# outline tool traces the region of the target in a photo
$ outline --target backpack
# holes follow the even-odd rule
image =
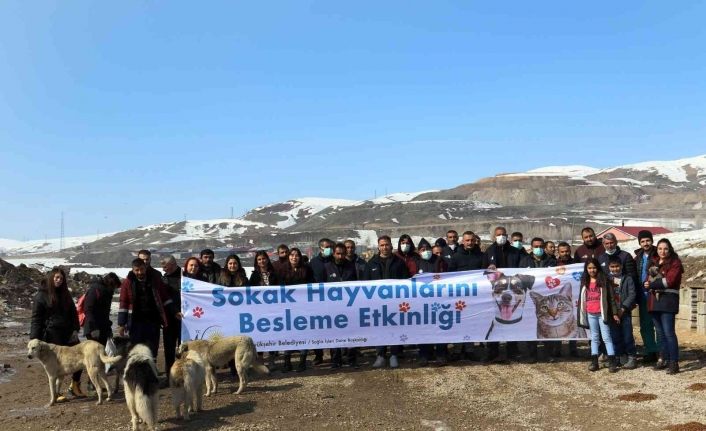
[[[86,296],[90,293],[90,289],[79,298],[76,305],[76,307],[78,316],[79,324],[83,328],[86,318],[85,311],[85,302]],[[94,289],[96,293],[96,299],[99,299],[100,294],[98,289]]]

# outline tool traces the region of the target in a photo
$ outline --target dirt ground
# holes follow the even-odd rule
[[[235,387],[227,370],[219,370],[220,392],[205,400],[204,411],[193,416],[188,422],[175,418],[168,389],[160,392],[160,430],[238,429],[243,430],[312,429],[375,430],[590,430],[623,429],[658,430],[688,422],[706,423],[706,338],[682,331],[680,341],[682,348],[682,373],[673,377],[644,367],[610,374],[606,368],[594,373],[587,372],[587,346],[581,346],[582,359],[563,359],[557,363],[542,362],[532,365],[521,362],[486,366],[478,362],[464,361],[445,367],[418,368],[406,359],[399,370],[371,370],[373,351],[366,352],[359,369],[330,370],[328,363],[301,374],[275,371],[268,377],[258,378],[240,396],[230,393]],[[75,400],[45,408],[49,396],[46,376],[40,363],[25,356],[29,321],[26,315],[12,317],[16,323],[0,322],[0,362],[11,367],[0,371],[0,426],[3,431],[26,430],[129,430],[129,416],[122,393],[112,401],[96,407],[94,398]],[[693,423],[687,429],[706,429]]]

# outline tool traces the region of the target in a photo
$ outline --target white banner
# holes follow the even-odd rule
[[[228,288],[182,277],[182,340],[188,340],[233,335],[247,335],[253,337],[259,351],[274,351],[322,348],[497,341],[551,340],[586,339],[585,331],[577,327],[576,307],[583,264],[551,268],[533,269],[503,269],[496,271],[474,271],[438,274],[422,274],[407,280],[382,280],[284,286]]]

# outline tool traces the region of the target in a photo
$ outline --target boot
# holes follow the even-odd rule
[[[598,371],[599,367],[598,355],[592,355],[591,358],[591,362],[589,365],[588,370],[592,372]]]
[[[291,371],[292,371],[291,356],[292,355],[285,355],[283,359],[282,372],[283,373],[287,373]]]
[[[658,357],[657,353],[651,352],[653,353],[648,353],[643,356],[643,364],[652,364],[657,362],[658,358]]]
[[[628,360],[628,355],[624,354],[619,356],[619,362],[618,366],[622,367],[627,364]]]
[[[315,351],[315,357],[313,363],[313,365],[319,365],[323,363],[323,350],[321,349]]]
[[[668,364],[668,369],[666,373],[670,375],[674,374],[678,374],[680,372],[679,367],[678,361],[669,361]]]
[[[298,372],[302,372],[306,370],[306,354],[300,353],[299,358],[299,363],[298,363],[296,371]]]
[[[85,398],[86,396],[81,390],[80,386],[80,382],[72,381],[71,385],[68,390],[69,395],[71,395],[76,398]]]
[[[624,364],[623,368],[632,370],[633,369],[637,368],[637,365],[635,356],[630,356],[629,354],[627,362]]]
[[[667,368],[667,362],[663,360],[660,358],[655,364],[653,367],[654,370],[662,370],[666,368]]]
[[[608,357],[609,373],[614,373],[618,371],[618,359],[616,356],[612,355]]]
[[[275,356],[274,352],[270,352],[268,356],[268,367],[271,371],[275,369]]]
[[[383,356],[378,355],[376,358],[376,359],[372,366],[374,368],[381,368],[385,366],[385,357]]]

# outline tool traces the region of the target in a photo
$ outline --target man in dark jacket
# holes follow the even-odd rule
[[[161,259],[160,261],[164,274],[162,277],[163,284],[167,286],[169,295],[173,302],[173,308],[177,311],[181,310],[181,269],[178,265],[174,256],[170,255]],[[166,371],[170,369],[175,360],[176,345],[180,344],[181,332],[181,321],[173,316],[167,315],[168,325],[163,328],[163,340],[165,363]]]
[[[644,288],[644,283],[649,280],[648,269],[651,261],[653,257],[657,256],[656,248],[653,244],[653,234],[648,230],[643,230],[638,233],[639,249],[635,250],[635,263],[638,282],[636,285],[636,299],[639,307],[640,327],[640,331],[644,346],[644,351],[643,362],[647,364],[656,362],[660,348],[654,325],[651,317],[647,309],[647,296],[650,292]]]
[[[520,255],[519,250],[511,245],[508,241],[507,231],[503,226],[499,226],[494,229],[494,242],[485,250],[483,261],[483,269],[496,270],[504,268],[515,268],[519,267]],[[499,356],[499,342],[488,342],[486,345],[488,350],[486,358],[486,362],[493,362],[497,360]],[[506,354],[508,358],[515,357],[519,354],[517,344],[517,342],[507,342],[506,347]]]
[[[217,284],[221,269],[220,265],[214,261],[215,256],[214,252],[210,249],[205,249],[200,252],[200,259],[202,267],[202,272],[207,282]]]
[[[365,280],[401,279],[405,279],[410,277],[407,267],[403,261],[392,253],[391,237],[384,235],[378,238],[378,247],[379,253],[372,257],[368,262],[366,266],[365,275]],[[401,346],[390,346],[390,367],[395,368],[399,367],[398,355],[402,352]],[[385,366],[386,346],[377,347],[377,357],[373,367],[378,368]]]
[[[536,237],[531,240],[531,252],[521,258],[520,267],[525,268],[540,268],[555,267],[557,262],[554,256],[546,254],[544,240],[538,237]],[[538,341],[528,341],[526,344],[527,346],[530,363],[536,363],[538,360]],[[547,348],[552,351],[556,350],[556,346],[548,343],[557,343],[555,342],[547,342]]]
[[[358,280],[356,270],[355,264],[346,258],[346,248],[343,243],[339,243],[334,246],[333,259],[325,264],[326,282],[339,282],[354,281]],[[332,364],[332,368],[339,368],[343,365],[341,348],[331,349]],[[349,366],[356,367],[357,363],[356,357],[357,349],[352,348],[347,349],[348,361]]]
[[[410,236],[406,234],[404,234],[399,237],[397,250],[395,254],[404,261],[410,275],[417,274],[417,261],[418,257],[417,255],[415,246]]]
[[[583,244],[577,248],[574,257],[575,263],[584,263],[593,258],[597,258],[605,252],[601,239],[597,239],[595,232],[591,227],[584,227],[581,232]]]
[[[511,245],[517,249],[520,254],[520,259],[528,255],[527,251],[524,247],[523,242],[524,238],[523,233],[518,231],[511,234]]]
[[[364,275],[365,270],[366,262],[363,258],[356,254],[356,245],[354,241],[347,239],[344,243],[346,250],[346,259],[354,263],[356,270],[356,275],[358,280],[362,280]]]
[[[118,335],[123,336],[128,332],[132,344],[144,343],[148,345],[154,357],[157,357],[159,341],[159,333],[160,325],[168,326],[168,314],[181,320],[181,313],[175,313],[172,300],[166,287],[162,282],[161,278],[151,278],[147,276],[147,269],[144,262],[140,258],[132,260],[132,269],[121,285],[120,294],[120,304],[118,314]]]
[[[449,230],[446,234],[446,244],[442,250],[442,257],[446,260],[447,264],[450,264],[450,261],[453,255],[457,252],[459,247],[458,243],[459,237],[457,231],[453,230]]]
[[[475,234],[471,231],[467,231],[463,233],[461,246],[457,249],[456,253],[452,255],[449,264],[449,272],[477,270],[482,268],[483,262],[483,254],[475,243]]]
[[[334,242],[327,238],[323,238],[318,241],[319,253],[313,256],[309,264],[312,269],[315,282],[320,283],[326,282],[326,264],[332,261],[333,249]],[[323,363],[323,349],[314,349],[315,357],[313,363],[315,365],[319,365]]]
[[[634,259],[629,252],[621,250],[617,243],[617,239],[615,235],[611,233],[607,233],[603,238],[603,246],[605,251],[602,255],[598,256],[598,260],[601,264],[603,271],[607,274],[609,274],[608,261],[611,256],[617,256],[620,260],[622,264],[622,271],[623,275],[631,277],[636,286],[638,282],[637,272]]]
[[[289,267],[289,247],[285,244],[280,244],[277,248],[277,259],[272,261],[272,265],[280,280],[284,279],[285,273]]]

